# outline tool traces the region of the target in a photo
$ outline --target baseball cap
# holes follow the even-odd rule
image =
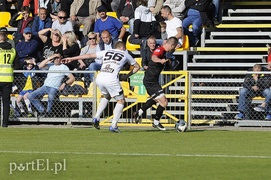
[[[102,5],[98,7],[97,10],[99,12],[107,12],[107,10],[105,6]]]
[[[24,33],[32,33],[32,31],[30,27],[26,27],[23,32]]]
[[[6,33],[7,35],[8,31],[6,27],[1,27],[0,30],[0,32],[5,33]]]

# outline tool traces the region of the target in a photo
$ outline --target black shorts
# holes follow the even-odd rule
[[[157,83],[153,83],[153,82],[151,83],[144,83],[144,85],[146,88],[147,92],[151,97],[152,98],[154,99],[161,94],[165,93],[164,92],[161,86],[157,81]]]

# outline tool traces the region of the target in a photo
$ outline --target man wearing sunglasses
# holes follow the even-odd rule
[[[67,13],[62,10],[61,9],[58,13],[57,18],[58,19],[54,21],[52,25],[52,29],[58,29],[61,33],[62,34],[63,34],[68,31],[73,31],[73,27],[72,22],[67,19]]]

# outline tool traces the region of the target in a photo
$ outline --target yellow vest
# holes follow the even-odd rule
[[[16,52],[14,48],[8,49],[4,49],[0,48],[0,82],[13,82],[14,77],[13,76],[13,63],[15,59],[16,55]]]

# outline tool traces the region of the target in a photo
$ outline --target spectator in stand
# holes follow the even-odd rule
[[[61,10],[60,10],[57,15],[57,19],[52,23],[52,29],[58,29],[61,33],[62,34],[63,34],[68,31],[73,31],[73,26],[71,21],[69,21],[67,16],[66,12],[65,12]]]
[[[6,12],[10,10],[12,5],[13,4],[17,1],[15,0],[0,0],[0,12]]]
[[[7,41],[7,42],[11,44],[13,48],[15,48],[15,44],[14,40],[9,39],[8,36],[8,31],[6,27],[1,27],[0,30],[0,32],[4,33],[6,35]]]
[[[142,60],[141,65],[144,69],[145,70],[149,69],[148,68],[149,62],[151,59],[151,57],[155,49],[157,48],[156,39],[154,36],[150,36],[147,40],[147,47],[144,49],[143,50],[141,54]]]
[[[159,22],[161,29],[161,38],[163,41],[167,39],[168,37],[166,30],[166,26],[167,26],[166,22],[162,21]]]
[[[93,32],[90,32],[88,35],[88,41],[86,46],[81,49],[81,51],[80,55],[89,54],[97,52],[101,51],[100,50],[99,46],[97,44],[97,34]],[[84,69],[87,68],[87,70],[92,69],[92,66],[89,65],[94,64],[96,63],[96,59],[83,59],[85,60],[79,59],[78,61],[80,65],[79,67],[80,69]],[[92,80],[92,78],[95,76],[91,73],[84,73],[85,80],[84,81],[86,89],[89,86]],[[98,59],[97,61],[99,61]],[[99,69],[100,71],[100,68]]]
[[[66,31],[62,37],[63,51],[64,58],[65,57],[71,57],[78,56],[80,53],[80,47],[77,41],[77,39],[75,33],[72,31]],[[78,69],[79,65],[78,66],[78,61],[74,61],[72,62],[67,64],[70,70]]]
[[[42,53],[42,60],[46,59],[52,55],[58,53],[62,55],[63,55],[63,47],[61,39],[62,35],[60,31],[57,29],[47,28],[40,31],[39,32],[39,37],[44,44],[44,45]],[[46,35],[49,31],[50,33],[50,38]]]
[[[213,5],[214,3],[215,8],[215,12],[214,16],[213,23],[216,25],[220,24],[220,0],[212,0]]]
[[[98,41],[100,41],[100,36],[103,30],[108,30],[111,35],[114,42],[118,41],[122,41],[122,39],[124,36],[126,32],[126,28],[123,25],[119,20],[106,14],[107,10],[104,6],[99,6],[97,10],[100,17],[95,23],[94,30],[95,33],[97,33]]]
[[[137,0],[120,0],[120,3],[117,10],[117,16],[120,21],[124,24],[128,24],[129,26],[129,30],[128,30],[130,34],[132,34],[134,29],[134,22],[135,18],[134,13],[135,15],[135,10],[137,7]]]
[[[165,20],[166,26],[166,30],[167,36],[168,38],[172,37],[176,37],[178,40],[178,46],[176,47],[181,47],[183,43],[183,34],[182,21],[178,18],[173,16],[172,13],[171,9],[170,7],[166,5],[167,6],[163,6],[161,10],[161,15]],[[157,41],[158,44],[162,44],[160,40],[160,42]]]
[[[130,37],[129,40],[130,43],[135,44],[142,44],[141,49],[146,47],[146,40],[149,36],[154,35],[155,31],[154,25],[156,21],[155,18],[147,6],[148,2],[148,0],[142,0],[138,3],[139,5],[135,10],[134,32]]]
[[[38,116],[41,117],[49,117],[52,115],[51,112],[54,101],[58,91],[63,90],[67,85],[71,85],[74,81],[75,80],[74,76],[70,73],[65,73],[59,72],[61,73],[48,73],[44,83],[41,87],[35,90],[29,94],[28,98],[32,104],[38,111]],[[39,65],[40,68],[51,62],[52,63],[53,61],[54,65],[49,68],[49,71],[68,71],[69,69],[67,66],[61,63],[62,57],[61,55],[57,53],[58,54],[54,54],[41,62]],[[48,102],[46,110],[42,105],[41,101],[42,97],[46,94],[48,94]],[[61,82],[66,75],[69,79],[63,83]]]
[[[50,15],[50,16],[52,20],[53,21],[57,20],[57,15],[58,13],[61,9],[61,2],[63,1],[59,0],[39,0],[39,8],[43,7],[43,8],[47,9],[47,13],[49,13],[46,15]]]
[[[17,57],[16,61],[18,60],[20,65],[14,69],[23,69],[24,63],[25,58],[28,57],[32,57],[37,58],[38,54],[38,42],[35,37],[34,39],[32,36],[32,32],[30,27],[26,27],[24,30],[23,34],[24,40],[18,43],[15,48],[17,53]]]
[[[194,47],[198,44],[200,36],[202,32],[202,26],[205,25],[210,25],[212,24],[211,20],[208,19],[207,13],[206,11],[209,5],[211,0],[189,0],[191,1],[186,1],[185,5],[189,8],[187,13],[187,17],[184,18],[183,23],[184,34],[189,36],[189,42],[190,46]],[[192,32],[189,31],[189,26],[192,25]]]
[[[243,85],[243,88],[240,89],[239,96],[239,101],[238,108],[239,114],[235,115],[235,119],[241,120],[250,118],[249,116],[250,112],[249,107],[251,103],[253,97],[260,96],[265,97],[265,101],[266,107],[260,106],[256,107],[255,110],[258,111],[263,111],[267,112],[266,120],[271,120],[271,111],[270,107],[271,93],[270,84],[271,86],[270,79],[270,75],[266,74],[256,73],[259,72],[264,71],[268,71],[268,69],[264,68],[259,64],[255,64],[253,67],[248,70],[248,71],[253,72],[257,72],[253,74],[250,73],[246,75]]]
[[[16,103],[20,111],[21,115],[25,115],[28,117],[34,117],[34,115],[32,109],[31,104],[28,98],[29,93],[33,92],[33,90],[37,88],[37,74],[33,72],[29,72],[32,70],[38,70],[39,68],[39,67],[36,63],[35,58],[29,57],[28,56],[25,60],[24,70],[29,70],[26,72],[20,73],[18,77],[17,78],[20,82],[21,83],[17,84],[19,87],[19,84],[24,86],[18,89],[21,89],[17,98],[16,99]],[[25,104],[27,108],[27,113],[25,113],[25,110],[21,101],[24,100]]]
[[[148,7],[149,7],[151,12],[152,12],[158,22],[159,20],[160,22],[161,18],[160,12],[163,6],[164,0],[149,0],[148,3]]]
[[[23,6],[19,12],[13,15],[9,22],[9,25],[13,27],[17,27],[17,30],[14,35],[14,40],[15,44],[16,44],[24,39],[23,34],[24,29],[27,27],[31,27],[33,22],[33,17],[30,17],[30,10],[28,6]],[[17,19],[21,14],[22,16],[22,18],[17,20]]]
[[[175,17],[182,17],[181,13],[185,10],[186,6],[185,8],[185,0],[166,0],[163,5],[163,6],[167,6],[166,5],[170,7],[172,12],[172,15]]]
[[[111,4],[111,8],[113,12],[117,12],[118,8],[119,5],[121,0],[112,0]]]
[[[93,32],[89,32],[88,35],[88,41],[86,46],[81,49],[80,55],[93,53],[97,51],[98,48],[99,50],[99,46],[97,46],[97,34]],[[78,61],[80,65],[79,68],[82,69],[84,69],[90,65],[91,62],[92,64],[93,59],[88,59],[82,60],[83,59],[79,60]]]
[[[37,16],[35,16],[33,21],[32,28],[32,32],[33,36],[38,36],[38,32],[41,30],[45,29],[46,28],[51,28],[52,24],[52,20],[50,16],[47,16],[47,10],[45,8],[41,7],[40,9],[39,7],[39,11]]]
[[[70,17],[70,10],[71,4],[72,4],[74,0],[61,0],[61,10],[62,10],[67,13],[67,17]]]
[[[99,0],[77,0],[72,2],[70,9],[70,19],[73,24],[76,31],[78,31],[80,26],[83,25],[84,25],[83,31],[83,35],[86,36],[90,32],[93,27],[94,21],[95,23],[95,18],[97,18],[97,6],[98,8],[101,4],[101,1]]]

